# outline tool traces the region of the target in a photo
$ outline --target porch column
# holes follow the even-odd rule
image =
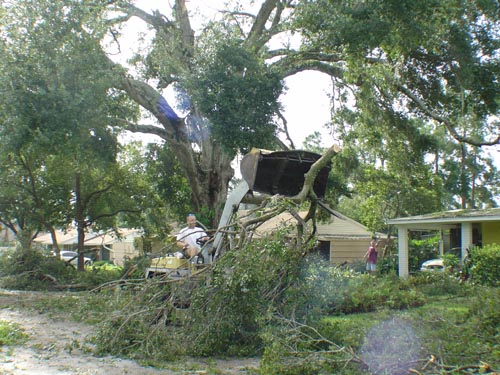
[[[405,226],[398,226],[398,249],[399,271],[399,277],[407,279],[409,275],[408,254],[408,228]]]
[[[440,237],[439,244],[439,254],[441,257],[444,253],[444,240],[443,229],[440,229],[439,233]]]
[[[469,251],[472,244],[472,224],[469,222],[462,222],[461,225],[461,260],[462,262],[465,258],[467,254],[466,249],[469,248]]]

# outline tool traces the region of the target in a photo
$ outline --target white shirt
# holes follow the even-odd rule
[[[203,230],[203,229],[198,227],[192,228],[186,227],[181,230],[177,236],[177,241],[182,241],[186,243],[191,247],[197,248],[198,250],[202,247],[196,243],[196,240],[203,237],[206,237],[207,235]]]

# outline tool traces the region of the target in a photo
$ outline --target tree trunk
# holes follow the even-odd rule
[[[47,225],[49,226],[46,226],[51,236],[53,248],[54,248],[55,254],[59,259],[60,255],[60,249],[59,245],[57,241],[56,233],[54,228],[55,227]]]
[[[199,184],[199,189],[193,191],[193,200],[200,204],[196,207],[196,211],[201,213],[207,211],[212,228],[216,228],[220,219],[227,196],[229,182],[234,175],[234,171],[231,165],[231,157],[222,151],[220,147],[209,140],[203,144],[202,154],[198,168],[198,174],[196,178]]]
[[[188,130],[186,121],[182,119],[176,120],[169,118],[158,109],[158,102],[161,96],[155,89],[146,83],[124,77],[121,88],[125,90],[131,98],[155,116],[163,128],[155,127],[155,134],[166,141],[183,169],[186,177],[190,184],[192,192],[192,210],[204,214],[214,228],[217,226],[226,198],[229,182],[235,173],[230,164],[233,158],[209,137],[199,143],[199,150],[194,149],[188,135]],[[143,126],[136,127],[132,125],[128,130],[146,132],[151,129]]]
[[[81,176],[80,172],[77,172],[75,178],[75,188],[76,206],[76,210],[75,219],[77,227],[77,236],[78,240],[77,249],[78,256],[77,265],[77,271],[84,271],[84,250],[85,230],[86,226],[85,222],[84,211],[81,188]]]

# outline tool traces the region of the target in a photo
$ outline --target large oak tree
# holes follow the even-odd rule
[[[317,70],[334,78],[337,98],[346,103],[354,96],[355,106],[345,106],[333,118],[343,124],[362,124],[380,135],[379,150],[391,149],[387,142],[403,133],[411,148],[427,151],[428,135],[420,131],[418,118],[445,129],[455,140],[477,146],[498,144],[498,59],[498,23],[492,2],[460,2],[364,1],[318,1],[264,0],[251,10],[237,5],[221,10],[218,17],[199,30],[193,29],[193,2],[176,0],[169,14],[141,9],[131,1],[57,2],[63,9],[75,9],[88,17],[80,26],[80,38],[91,37],[101,39],[100,52],[107,59],[103,66],[115,75],[112,87],[126,94],[150,116],[151,123],[133,123],[123,118],[120,124],[130,131],[155,134],[164,140],[190,184],[193,210],[209,212],[214,225],[220,215],[233,172],[231,163],[236,155],[253,147],[286,148],[279,136],[287,134],[286,123],[279,110],[278,97],[284,91],[283,79],[306,70]],[[127,62],[119,56],[123,42],[122,29],[131,19],[139,20],[149,27],[149,32],[134,57]],[[165,97],[168,88],[174,88],[182,111]],[[55,23],[48,13],[38,22]],[[292,42],[299,34],[304,38],[298,43]]]

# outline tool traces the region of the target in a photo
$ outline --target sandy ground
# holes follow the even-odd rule
[[[34,293],[0,291],[0,321],[6,321],[19,324],[29,337],[26,343],[13,347],[0,347],[0,375],[126,375],[179,375],[222,374],[233,375],[254,374],[258,363],[258,359],[245,359],[206,361],[195,361],[172,365],[172,369],[162,370],[142,366],[133,361],[112,357],[94,357],[86,351],[85,337],[92,335],[92,326],[68,321],[60,318],[55,319],[45,314],[39,314],[22,308],[34,297]]]

